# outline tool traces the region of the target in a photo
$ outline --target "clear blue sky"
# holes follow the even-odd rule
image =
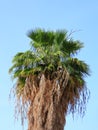
[[[26,35],[29,30],[32,29],[39,27],[51,30],[60,29],[66,29],[70,32],[72,30],[81,30],[73,34],[74,39],[78,39],[84,42],[85,48],[81,50],[81,51],[78,56],[78,57],[86,62],[90,65],[91,71],[91,76],[87,78],[86,79],[88,88],[89,88],[91,92],[91,96],[88,104],[87,105],[87,111],[85,116],[82,120],[78,115],[73,121],[71,114],[67,116],[67,123],[65,129],[66,130],[96,130],[98,127],[98,82],[97,84],[98,78],[97,79],[98,71],[98,62],[97,58],[98,48],[98,1],[96,0],[0,0],[0,55],[1,59],[0,66],[0,130],[22,130],[22,128],[20,124],[20,121],[16,122],[14,120],[14,106],[13,101],[9,102],[9,94],[13,84],[11,80],[11,76],[8,74],[8,70],[11,65],[11,61],[13,57],[17,52],[22,51],[29,49],[29,43],[30,41]],[[24,130],[28,129],[25,126]]]

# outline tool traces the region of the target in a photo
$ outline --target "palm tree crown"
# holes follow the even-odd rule
[[[89,75],[89,68],[87,64],[83,61],[79,60],[76,56],[77,52],[82,48],[83,48],[83,43],[74,40],[67,35],[67,31],[63,30],[51,31],[47,31],[40,29],[35,29],[37,30],[33,30],[28,33],[28,37],[31,39],[30,46],[31,47],[28,51],[24,52],[20,52],[15,55],[13,59],[13,64],[11,68],[8,71],[12,73],[12,77],[17,79],[16,85],[15,88],[15,94],[17,98],[20,102],[20,105],[22,102],[22,105],[27,103],[30,102],[30,94],[26,89],[27,81],[30,82],[31,80],[34,81],[35,86],[39,86],[40,78],[42,74],[44,74],[46,79],[48,79],[52,81],[55,81],[56,86],[64,88],[62,92],[62,96],[64,97],[64,102],[66,102],[66,108],[65,108],[67,112],[71,112],[74,114],[78,109],[78,112],[82,115],[84,115],[85,111],[85,106],[89,96],[89,92],[86,86],[85,80],[85,76]],[[66,77],[67,79],[65,83],[65,81]]]

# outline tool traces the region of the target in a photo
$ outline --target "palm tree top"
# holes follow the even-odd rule
[[[60,82],[61,79],[65,80],[66,74],[68,74],[68,82],[67,84],[63,84],[63,86],[66,86],[64,92],[64,97],[66,98],[65,102],[66,102],[68,107],[68,111],[74,113],[78,109],[79,112],[82,116],[84,113],[86,108],[85,107],[89,97],[89,92],[86,86],[85,77],[85,76],[89,75],[90,70],[88,65],[83,61],[78,59],[76,55],[80,49],[84,47],[83,43],[78,40],[73,40],[70,36],[66,30],[48,31],[46,31],[41,29],[35,29],[37,30],[32,30],[28,33],[28,37],[31,39],[30,45],[30,49],[25,52],[20,52],[15,55],[12,62],[13,63],[12,67],[9,70],[10,73],[12,73],[12,77],[17,79],[15,90],[16,97],[20,100],[22,98],[26,100],[27,103],[28,101],[27,95],[24,94],[24,90],[26,82],[28,77],[31,76],[38,85],[40,79],[40,75],[44,74],[46,79],[48,79],[52,81],[58,81],[55,83],[57,83],[62,86]],[[21,100],[20,103],[21,105]]]

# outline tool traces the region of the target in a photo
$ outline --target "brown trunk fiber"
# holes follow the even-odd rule
[[[51,82],[53,81],[47,80],[45,79],[44,74],[41,79],[38,91],[33,99],[30,105],[30,107],[28,113],[28,130],[64,130],[65,120],[65,112],[63,104],[60,96],[58,87],[53,83]]]

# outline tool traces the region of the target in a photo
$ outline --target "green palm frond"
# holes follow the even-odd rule
[[[38,46],[37,42],[38,44],[39,42],[39,47],[40,45],[46,47],[44,46],[48,46],[52,44],[54,40],[54,36],[55,36],[54,32],[50,31],[45,32],[47,31],[39,29],[38,29],[34,30],[32,30],[28,33],[28,37],[32,39],[34,42],[34,44],[33,44],[35,47]]]
[[[12,73],[15,75],[13,77],[15,78],[19,76],[23,75],[23,72],[25,75],[27,71],[28,72],[31,68],[32,71],[32,69],[35,65],[36,56],[35,55],[32,51],[27,51],[24,53],[17,53],[13,59],[12,63],[13,61],[13,66],[9,69],[9,73],[13,72]]]
[[[65,39],[62,44],[61,50],[66,53],[70,56],[72,54],[73,55],[77,53],[77,51],[79,51],[82,47],[83,49],[83,43],[82,43],[79,41],[75,41],[71,39],[69,41],[66,39]]]
[[[83,61],[79,60],[76,58],[69,58],[65,61],[65,65],[69,71],[70,75],[76,76],[74,75],[78,76],[81,75],[79,76],[89,75],[89,66]]]

